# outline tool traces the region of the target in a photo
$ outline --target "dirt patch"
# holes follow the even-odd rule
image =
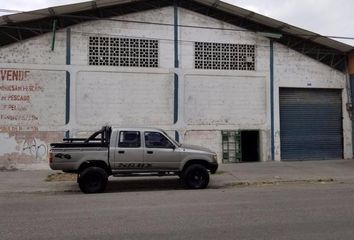
[[[0,168],[0,172],[11,172],[19,170],[18,169],[14,167],[7,167],[9,168],[2,166]]]
[[[228,187],[238,187],[257,186],[277,185],[286,184],[307,184],[326,183],[331,183],[335,181],[333,178],[329,178],[327,179],[316,179],[296,180],[272,180],[258,181],[252,182],[244,181],[229,183],[225,186]]]
[[[76,181],[77,177],[77,174],[65,173],[56,173],[48,175],[45,181],[50,182],[54,182],[71,181]]]

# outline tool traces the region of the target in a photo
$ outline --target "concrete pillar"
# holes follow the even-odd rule
[[[352,102],[353,104],[353,100],[354,94],[353,96],[354,90],[354,53],[350,53],[352,54],[349,54],[348,61],[348,72],[350,80],[351,92],[352,98]]]
[[[349,54],[348,59],[348,72],[350,81],[352,102],[353,104],[354,96],[354,53],[350,53],[352,54]],[[354,112],[354,109],[353,110]]]
[[[348,58],[348,71],[350,83],[351,91],[351,99],[352,105],[354,102],[354,53],[351,53]],[[354,122],[352,117],[352,139],[354,140]],[[353,116],[354,116],[354,109],[352,106],[352,115]],[[354,154],[354,144],[352,144],[353,152]]]

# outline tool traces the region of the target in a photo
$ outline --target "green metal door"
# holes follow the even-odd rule
[[[223,163],[237,163],[242,161],[241,144],[241,132],[239,131],[222,131],[222,139],[223,159]]]

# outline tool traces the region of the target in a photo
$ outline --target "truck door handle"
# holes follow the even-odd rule
[[[153,151],[147,151],[147,154],[153,154]]]
[[[126,152],[124,151],[118,151],[119,154],[124,154]]]

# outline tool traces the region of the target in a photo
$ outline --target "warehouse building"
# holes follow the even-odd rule
[[[60,141],[65,136],[83,136],[107,124],[115,126],[147,126],[163,128],[180,142],[205,146],[217,152],[220,162],[229,163],[253,161],[277,161],[319,159],[345,159],[353,157],[352,130],[352,97],[350,80],[354,81],[354,47],[217,0],[100,0],[4,16],[0,20],[0,116],[0,168],[46,166],[49,143]]]

